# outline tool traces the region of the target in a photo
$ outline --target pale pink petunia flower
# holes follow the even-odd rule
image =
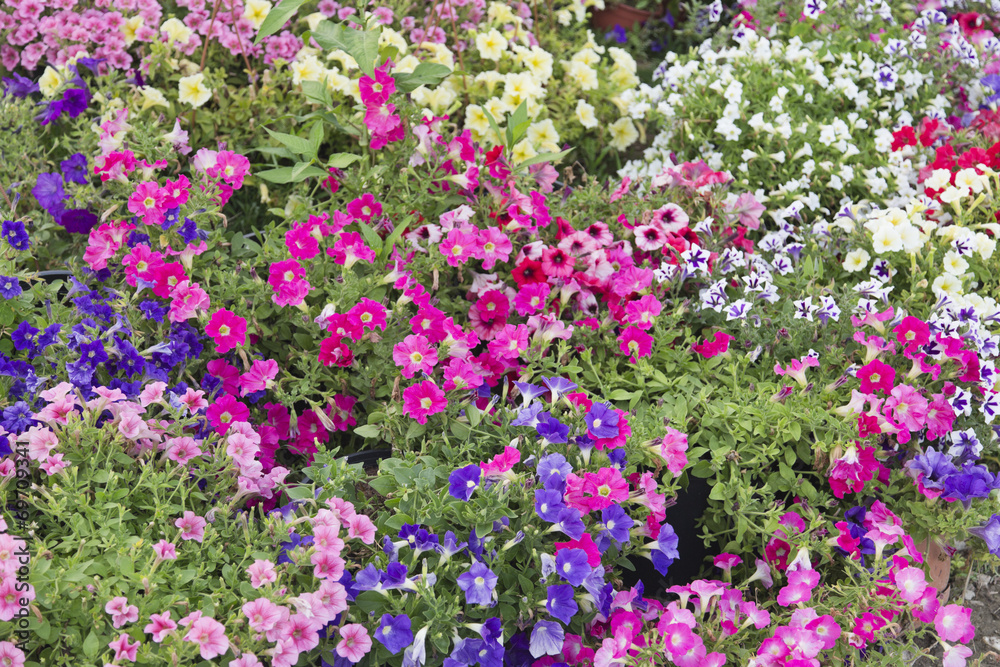
[[[206,520],[190,511],[185,511],[183,517],[176,520],[174,525],[182,530],[181,538],[185,540],[194,540],[200,543],[204,537],[204,529],[207,524]]]
[[[358,624],[347,624],[340,628],[341,639],[336,646],[336,651],[338,655],[349,660],[353,663],[359,662],[371,649],[372,643],[366,628],[362,625]]]

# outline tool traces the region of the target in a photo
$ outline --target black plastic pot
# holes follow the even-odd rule
[[[641,580],[644,587],[644,596],[653,598],[662,596],[668,587],[675,585],[684,585],[697,578],[710,565],[705,561],[709,552],[699,535],[698,522],[708,507],[710,485],[707,479],[690,476],[688,488],[679,493],[676,504],[666,509],[666,522],[672,526],[678,537],[678,548],[679,556],[670,566],[666,576],[659,574],[648,558],[637,556],[630,558],[635,571],[621,570],[622,578],[626,586],[633,586]]]
[[[363,464],[366,469],[370,467],[377,467],[380,461],[391,456],[391,449],[375,449],[357,452],[349,454],[344,457],[348,464]]]
[[[72,272],[63,270],[50,270],[38,272],[33,276],[49,283],[57,282],[61,280],[69,284],[69,279],[74,276]],[[30,284],[24,280],[19,280],[20,284],[23,290],[27,290],[30,289]],[[68,287],[64,287],[64,291],[68,291]]]

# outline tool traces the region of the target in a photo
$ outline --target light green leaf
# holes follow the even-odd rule
[[[285,133],[272,131],[268,128],[265,128],[269,135],[278,141],[294,153],[300,155],[306,155],[310,152],[311,144],[309,140]]]
[[[543,153],[527,159],[519,163],[517,167],[525,167],[544,162],[559,162],[571,152],[573,151],[573,147],[556,153]]]
[[[271,9],[259,28],[257,35],[254,41],[255,45],[260,44],[263,38],[274,34],[279,31],[300,6],[304,4],[305,0],[283,0],[278,6]]]
[[[350,55],[358,64],[363,73],[370,77],[374,77],[374,69],[379,51],[379,41],[381,30],[363,31],[350,28],[343,24],[335,24],[328,21],[322,21],[317,26],[312,36],[323,49],[330,51],[340,49]]]
[[[399,92],[407,93],[411,92],[422,85],[433,86],[437,85],[451,74],[452,70],[446,66],[440,64],[424,62],[419,64],[412,73],[401,73],[393,75]]]
[[[89,658],[92,658],[96,656],[100,647],[100,641],[96,633],[92,630],[87,637],[82,646],[84,654]]]
[[[356,428],[354,433],[364,438],[374,438],[378,436],[380,432],[379,426],[369,424]]]
[[[377,252],[381,250],[383,246],[382,238],[369,226],[363,222],[359,221],[358,224],[365,239],[369,246],[370,246]]]
[[[361,160],[361,156],[353,154],[343,153],[336,153],[329,156],[327,163],[327,167],[334,168],[343,169],[349,166],[355,162]]]
[[[310,152],[306,155],[311,158],[315,158],[318,154],[320,146],[324,138],[324,124],[321,122],[317,122],[310,128],[309,139]]]

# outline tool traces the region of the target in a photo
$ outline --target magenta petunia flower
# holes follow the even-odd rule
[[[430,374],[438,362],[437,350],[431,345],[426,337],[422,335],[409,335],[393,347],[393,360],[401,369],[403,377],[412,378],[419,372]]]
[[[211,336],[216,345],[216,353],[223,354],[237,347],[245,345],[246,341],[247,323],[245,319],[226,309],[221,309],[213,313],[205,329],[206,333]]]
[[[274,360],[254,360],[250,369],[239,377],[240,395],[245,396],[251,393],[268,389],[271,385],[273,379],[278,375],[278,363]]]
[[[226,393],[207,409],[206,415],[210,423],[220,435],[225,433],[233,422],[247,422],[249,417],[249,409],[232,395]]]
[[[347,314],[357,320],[364,329],[371,330],[379,329],[385,331],[387,324],[387,309],[382,304],[367,298],[361,298],[358,303],[349,310]]]
[[[878,391],[882,391],[886,396],[891,393],[894,383],[896,373],[893,368],[877,359],[875,359],[860,368],[857,372],[857,376],[861,383],[860,388],[861,393],[868,394],[872,394]]]
[[[654,340],[652,336],[643,331],[638,326],[630,325],[618,336],[621,351],[626,354],[630,355],[630,362],[636,363],[637,358],[650,356]]]
[[[426,424],[427,417],[442,412],[448,404],[443,392],[430,380],[425,380],[417,384],[409,387],[403,391],[403,413],[415,419],[421,424]]]
[[[366,222],[382,214],[382,207],[381,203],[377,202],[371,193],[365,193],[364,195],[351,201],[347,207],[348,213],[356,219],[362,220]]]

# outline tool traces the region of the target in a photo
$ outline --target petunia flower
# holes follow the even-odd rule
[[[472,605],[480,605],[487,606],[491,605],[494,591],[499,578],[484,563],[476,562],[467,571],[460,575],[457,580],[459,587],[465,594],[466,603]]]
[[[472,464],[451,472],[449,479],[449,494],[453,497],[464,502],[469,500],[474,490],[479,486],[482,473],[482,469],[476,465]]]

